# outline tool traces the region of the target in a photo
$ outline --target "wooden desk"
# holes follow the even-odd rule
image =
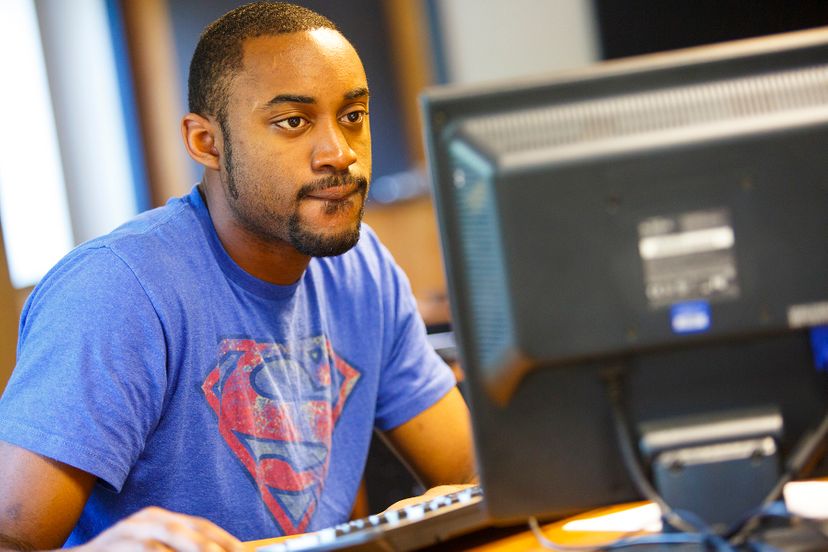
[[[572,521],[593,518],[619,512],[625,511],[648,504],[646,501],[616,506],[608,507],[590,511],[583,514],[545,525],[542,528],[544,535],[555,543],[570,546],[599,546],[611,543],[622,537],[631,536],[631,533],[611,532],[588,532],[564,530],[564,525]],[[438,548],[449,550],[469,550],[479,552],[519,552],[538,551],[543,549],[527,526],[525,530],[506,536],[499,536],[483,543],[475,542],[481,540],[473,535],[448,542]],[[282,541],[289,537],[281,537],[248,542],[244,544],[248,552],[255,552],[257,547]]]
[[[592,532],[565,530],[563,526],[573,521],[588,519],[629,510],[648,504],[647,501],[602,508],[542,526],[542,531],[547,538],[557,544],[568,546],[587,546],[598,547],[610,544],[624,537],[639,535],[645,533],[613,532]],[[482,544],[476,544],[462,549],[480,552],[524,552],[545,550],[538,542],[535,536],[527,526],[523,531]]]

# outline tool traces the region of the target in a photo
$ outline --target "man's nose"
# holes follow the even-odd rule
[[[314,150],[312,156],[312,169],[316,172],[341,172],[346,170],[357,161],[357,154],[351,147],[343,131],[337,123],[330,123],[316,127],[319,134],[314,145]]]

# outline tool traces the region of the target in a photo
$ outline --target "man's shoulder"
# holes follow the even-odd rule
[[[173,199],[164,206],[144,212],[105,235],[90,240],[76,247],[55,265],[43,279],[42,283],[61,279],[67,276],[81,277],[85,274],[92,276],[97,280],[104,280],[109,276],[113,277],[120,273],[146,273],[148,267],[156,267],[151,271],[162,273],[173,264],[178,265],[186,262],[184,252],[202,241],[197,234],[201,231],[197,218],[185,198]]]
[[[87,255],[96,250],[106,250],[132,268],[167,265],[175,265],[186,263],[187,252],[198,250],[205,242],[202,228],[191,204],[186,197],[171,200],[166,205],[141,213],[107,234],[94,239],[78,246],[69,257]]]
[[[139,214],[107,234],[81,245],[80,248],[106,247],[116,251],[128,252],[137,248],[143,249],[150,243],[154,242],[187,241],[192,240],[192,233],[198,231],[198,221],[188,200],[184,197],[171,200],[164,206],[152,209]],[[149,253],[144,249],[143,254]]]

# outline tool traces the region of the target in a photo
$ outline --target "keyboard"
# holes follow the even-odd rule
[[[473,486],[447,495],[439,496],[422,503],[358,519],[332,527],[303,535],[281,542],[257,548],[257,552],[282,552],[334,550],[345,549],[365,552],[374,551],[408,551],[426,547],[489,525],[482,494],[480,486]]]

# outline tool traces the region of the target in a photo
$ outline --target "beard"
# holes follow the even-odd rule
[[[282,241],[288,243],[300,253],[313,257],[325,257],[343,254],[356,245],[359,239],[365,201],[369,185],[367,178],[346,173],[326,176],[302,185],[294,198],[280,198],[280,202],[293,207],[280,212],[270,206],[263,200],[265,195],[258,186],[253,185],[254,179],[248,177],[244,168],[234,164],[232,142],[227,129],[223,129],[225,140],[225,171],[224,188],[227,201],[237,221],[248,231],[266,242]],[[359,201],[359,211],[353,223],[349,228],[333,234],[323,233],[304,220],[299,211],[301,200],[314,192],[337,186],[353,186],[356,191],[350,201]],[[325,214],[332,215],[338,211],[351,208],[350,202],[339,202],[331,201],[324,204]]]
[[[288,220],[288,242],[301,253],[316,257],[335,256],[346,252],[356,245],[360,236],[361,221],[363,217],[365,200],[368,188],[368,180],[364,177],[360,177],[347,174],[328,176],[303,185],[297,195],[296,206]],[[300,200],[313,192],[339,186],[354,186],[360,203],[358,214],[352,227],[337,234],[327,235],[320,233],[301,220],[298,207]],[[328,202],[325,206],[325,214],[332,215],[338,211],[350,208],[350,205],[336,202]]]

